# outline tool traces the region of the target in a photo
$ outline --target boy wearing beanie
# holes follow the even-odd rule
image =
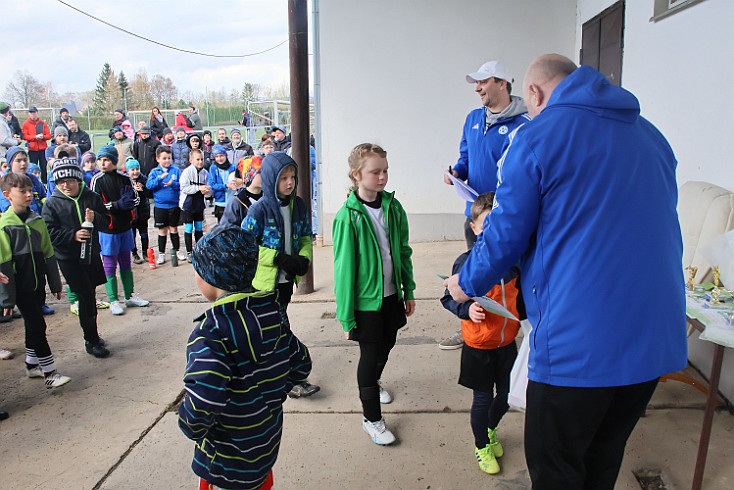
[[[132,185],[130,178],[117,170],[118,156],[115,146],[109,144],[101,147],[96,155],[101,172],[94,176],[91,183],[91,190],[98,193],[110,215],[105,217],[105,224],[98,230],[104,270],[107,279],[106,289],[110,304],[110,311],[115,315],[123,315],[124,311],[118,296],[118,285],[116,275],[117,266],[119,263],[126,307],[145,307],[150,303],[134,293],[134,282],[131,264],[131,252],[134,247],[132,224],[135,214],[135,208],[139,203],[139,197]]]
[[[214,199],[214,215],[220,223],[227,202],[231,199],[232,190],[227,186],[230,174],[234,172],[235,166],[229,162],[226,149],[221,145],[215,145],[212,151],[212,157],[214,161],[209,170],[208,184]]]
[[[119,126],[115,126],[110,132],[112,136],[112,142],[117,150],[119,162],[123,163],[121,171],[125,172],[124,163],[128,158],[133,156],[133,140],[127,136],[124,130]]]
[[[29,158],[25,149],[19,146],[13,146],[6,152],[6,158],[10,172],[22,175],[28,175],[31,180],[33,197],[29,208],[37,214],[41,214],[42,207],[46,197],[46,193],[45,188],[39,179],[30,173]],[[0,212],[4,212],[10,207],[10,203],[4,196],[0,196]]]
[[[262,180],[260,172],[262,163],[262,159],[259,155],[241,160],[234,174],[234,180],[241,179],[244,185],[239,190],[227,204],[222,217],[221,223],[240,227],[244,219],[250,206],[262,196]]]
[[[68,142],[68,130],[63,126],[57,126],[53,132],[53,136],[51,145],[45,150],[45,157],[47,162],[54,158],[54,151],[58,146]]]
[[[74,158],[59,158],[55,163],[52,174],[56,187],[53,193],[47,200],[43,210],[43,218],[46,223],[59,267],[78,304],[79,322],[83,332],[86,352],[98,358],[105,358],[110,354],[98,333],[95,288],[107,281],[100,256],[98,230],[106,224],[105,216],[109,214],[100,197],[86,187],[83,182],[84,174]],[[91,265],[80,261],[81,246],[91,240],[92,244]],[[94,227],[92,231],[82,228],[83,221],[93,222]]]
[[[258,292],[252,286],[258,259],[258,246],[253,238],[237,227],[217,226],[195,245],[193,256],[193,265],[197,285],[203,296],[212,302],[212,307],[200,316],[187,345],[187,364],[184,379],[186,393],[179,409],[179,427],[185,435],[196,443],[191,470],[201,478],[200,488],[210,488],[272,489],[272,468],[277,458],[282,430],[282,403],[293,385],[303,382],[311,371],[311,361],[308,351],[289,328],[286,317],[280,315],[275,292]]]

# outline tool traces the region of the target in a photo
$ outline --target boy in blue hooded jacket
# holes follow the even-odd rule
[[[297,177],[297,166],[295,161],[284,152],[274,152],[265,157],[261,166],[262,184],[262,197],[249,208],[247,215],[242,223],[242,228],[255,237],[259,246],[259,259],[257,271],[252,282],[254,288],[263,291],[277,290],[279,303],[284,317],[293,292],[293,287],[308,270],[312,260],[312,241],[310,220],[303,200],[296,195]],[[306,383],[294,387],[288,395],[295,398],[311,395],[319,391],[320,387]]]
[[[208,182],[214,202],[214,215],[217,219],[219,224],[223,215],[227,203],[231,197],[233,191],[228,184],[230,174],[234,172],[236,168],[228,159],[226,147],[219,145],[215,145],[211,153],[213,161],[209,169]]]

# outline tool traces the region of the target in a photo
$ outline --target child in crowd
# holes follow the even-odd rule
[[[9,166],[7,162],[7,160],[5,156],[1,157],[0,158],[0,176],[3,176],[9,172]]]
[[[78,165],[76,159],[64,157],[56,160],[53,170],[53,176],[57,186],[54,192],[47,200],[43,209],[43,217],[48,229],[59,267],[65,278],[69,288],[75,295],[74,300],[78,302],[79,321],[83,332],[86,352],[98,358],[106,358],[111,354],[98,334],[95,289],[98,285],[105,284],[106,278],[100,255],[98,230],[105,225],[104,216],[109,214],[99,196],[83,185],[83,172]],[[80,262],[81,245],[91,240],[92,244],[91,264]],[[84,221],[92,222],[95,227],[91,231],[81,227]]]
[[[277,290],[279,303],[283,317],[287,316],[286,311],[293,292],[294,283],[307,273],[312,259],[312,240],[310,232],[310,221],[306,211],[304,202],[296,196],[297,166],[294,160],[284,153],[273,153],[264,159],[261,167],[262,183],[262,197],[251,206],[241,227],[255,237],[260,247],[260,259],[253,286],[262,291]],[[294,386],[288,395],[294,398],[310,396],[320,390],[319,386],[304,382]]]
[[[133,141],[130,137],[129,138],[120,126],[116,126],[111,130],[112,136],[112,142],[117,150],[118,154],[118,161],[124,163],[128,157],[132,157]],[[124,172],[124,168],[120,169]]]
[[[6,159],[9,166],[10,172],[22,175],[28,174],[32,184],[32,200],[30,204],[30,209],[37,214],[41,215],[43,203],[46,198],[46,193],[45,188],[39,177],[32,174],[29,164],[28,155],[25,149],[19,146],[13,146],[6,151]],[[5,212],[10,206],[10,201],[3,196],[0,196],[0,212]],[[40,167],[36,166],[40,174]]]
[[[41,181],[42,177],[42,171],[40,166],[36,164],[30,164],[28,168],[28,175],[31,176],[31,175],[37,179],[37,180]],[[46,193],[45,186],[43,186],[44,192],[45,193]]]
[[[4,316],[10,315],[15,305],[19,308],[25,322],[26,373],[29,378],[44,378],[46,389],[59,388],[72,379],[57,372],[53,356],[46,337],[46,326],[42,310],[46,294],[45,289],[47,277],[51,292],[60,300],[62,286],[57,263],[47,228],[42,218],[29,207],[33,194],[31,178],[24,174],[9,172],[2,180],[2,193],[11,205],[0,217],[0,302]]]
[[[260,152],[263,157],[263,158],[274,151],[274,144],[271,139],[267,139],[262,142],[260,149]]]
[[[376,144],[364,143],[355,147],[349,157],[349,177],[353,184],[346,202],[336,215],[333,222],[336,316],[342,325],[347,339],[357,341],[360,347],[360,357],[357,369],[357,379],[363,411],[363,429],[377,445],[389,445],[395,441],[395,437],[385,424],[380,405],[392,402],[392,396],[379,383],[391,350],[395,345],[398,329],[402,328],[415,310],[413,272],[409,242],[409,228],[406,213],[393,194],[384,190],[388,180],[387,152]]]
[[[227,204],[220,223],[230,225],[241,226],[244,219],[250,206],[262,196],[262,178],[260,173],[262,162],[262,158],[258,156],[244,159],[243,165],[235,171],[234,175],[238,178],[238,174],[242,176],[243,186],[239,190]]]
[[[179,126],[175,132],[176,140],[170,145],[172,153],[172,163],[175,168],[182,170],[188,165],[188,157],[189,147],[187,144],[187,134],[184,128]]]
[[[227,203],[231,197],[232,190],[227,186],[230,174],[235,171],[235,166],[229,162],[225,147],[221,145],[215,145],[212,151],[213,164],[209,170],[208,184],[211,192],[214,198],[214,215],[220,223]]]
[[[68,142],[68,130],[63,126],[57,126],[53,132],[53,137],[51,145],[45,150],[45,155],[47,162],[54,157],[54,150],[60,145]]]
[[[489,474],[497,474],[501,470],[497,458],[503,457],[503,448],[497,436],[497,426],[509,407],[508,402],[511,369],[517,356],[515,340],[519,327],[519,322],[486,312],[480,305],[474,302],[456,303],[446,289],[441,301],[444,307],[461,319],[461,331],[464,342],[462,348],[459,384],[473,390],[473,400],[471,409],[470,422],[475,441],[475,455],[481,470]],[[519,319],[518,304],[519,297],[517,268],[513,268],[503,279],[485,295],[502,304]],[[495,192],[488,192],[477,197],[471,207],[472,220],[470,226],[476,236],[482,232],[485,220],[492,210]],[[453,265],[452,274],[458,274],[471,251],[467,251],[458,257]]]
[[[212,136],[211,131],[205,130],[203,133],[203,138],[202,149],[204,153],[204,168],[209,169],[211,165],[211,152],[214,146],[214,142],[212,140]]]
[[[167,128],[164,128],[162,134],[161,143],[164,145],[171,146],[175,140],[175,138],[172,131],[169,127],[165,127]]]
[[[204,212],[206,206],[205,197],[210,191],[208,184],[208,172],[204,167],[204,156],[202,150],[195,148],[189,152],[189,160],[190,164],[181,174],[180,182],[181,190],[179,201],[184,229],[184,237],[187,261],[191,262],[193,246],[192,234],[197,243],[203,236]]]
[[[97,154],[97,161],[102,171],[93,177],[91,184],[91,190],[99,194],[110,215],[105,218],[105,225],[99,228],[99,238],[104,269],[107,280],[105,285],[110,305],[110,310],[113,315],[123,315],[124,310],[118,297],[118,286],[116,274],[117,265],[119,265],[126,307],[146,307],[150,303],[134,292],[134,279],[131,263],[131,253],[135,245],[131,228],[135,213],[135,209],[140,199],[133,187],[129,176],[117,170],[118,155],[114,146],[109,144],[101,147]]]
[[[252,285],[258,262],[258,247],[254,237],[235,227],[218,226],[197,243],[193,253],[193,265],[197,285],[203,296],[212,302],[212,307],[200,316],[187,345],[184,399],[178,409],[180,430],[197,444],[191,468],[201,479],[199,489],[228,488],[270,490],[273,482],[272,468],[277,458],[283,425],[282,403],[292,386],[305,380],[310,373],[311,363],[308,351],[291,331],[286,318],[279,314],[276,292],[259,292]]]
[[[132,225],[134,243],[136,233],[140,236],[141,250],[141,254],[138,254],[137,243],[132,252],[132,257],[135,264],[143,264],[149,247],[148,224],[150,216],[150,205],[149,200],[151,194],[147,187],[147,177],[141,173],[141,165],[139,161],[130,157],[126,163],[126,169],[134,188],[138,194],[140,201],[135,210],[135,216]]]
[[[56,185],[54,180],[52,171],[57,159],[64,158],[72,158],[78,161],[78,154],[77,147],[69,143],[62,143],[54,147],[53,155],[48,160],[48,178],[46,188],[46,195],[48,196],[52,195]]]
[[[81,158],[81,165],[84,172],[84,181],[86,186],[90,187],[92,178],[100,171],[97,167],[96,159],[96,155],[92,151],[88,151],[83,154]]]
[[[180,249],[180,241],[177,229],[180,219],[179,196],[181,171],[176,167],[172,165],[172,149],[167,146],[159,146],[156,150],[156,160],[159,165],[150,172],[146,185],[147,189],[153,193],[154,203],[154,218],[155,226],[158,230],[158,243],[159,253],[157,262],[160,266],[165,263],[165,252],[168,234],[170,234],[172,249],[178,260],[183,260],[187,257]]]

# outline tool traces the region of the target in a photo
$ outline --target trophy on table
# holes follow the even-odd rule
[[[695,287],[695,278],[698,268],[694,266],[685,267],[689,274],[688,275],[687,287],[690,292],[694,291]]]
[[[713,266],[712,270],[713,278],[713,284],[714,286],[710,293],[711,297],[711,305],[718,305],[721,292],[720,293],[719,287],[720,271],[718,266]]]

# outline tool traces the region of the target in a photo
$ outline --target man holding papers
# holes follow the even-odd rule
[[[471,84],[475,84],[475,92],[480,96],[483,106],[469,113],[464,124],[458,162],[443,176],[446,184],[453,185],[451,176],[466,182],[476,195],[497,190],[497,166],[507,142],[508,135],[528,120],[527,110],[522,98],[511,95],[513,79],[506,67],[499,61],[487,61],[475,72],[466,75],[466,81]],[[466,218],[464,228],[467,246],[470,250],[476,241],[476,237],[470,228],[471,218],[470,208],[473,201],[467,199],[465,211]],[[460,331],[438,344],[440,348],[446,350],[461,348],[463,342]],[[466,199],[467,193],[460,193]]]

